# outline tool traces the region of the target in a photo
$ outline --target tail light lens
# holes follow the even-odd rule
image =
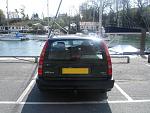
[[[105,43],[103,43],[106,54],[108,67],[107,74],[111,76],[112,76],[112,65],[110,55],[108,49],[108,48]]]
[[[38,72],[38,76],[42,76],[43,72],[43,64],[45,55],[46,49],[48,46],[48,42],[47,40],[42,50],[39,61]]]

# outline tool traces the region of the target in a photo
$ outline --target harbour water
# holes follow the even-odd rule
[[[140,48],[140,44],[141,36],[140,34],[128,34],[130,35],[127,34],[125,35],[113,35],[109,36],[110,38],[110,42],[107,43],[109,43],[109,47],[112,47],[118,45],[130,45],[134,47],[139,49]],[[150,37],[149,33],[146,37],[145,42],[145,48],[150,48]]]
[[[29,40],[25,41],[0,41],[0,56],[39,56],[43,46],[44,42],[45,41],[32,40]]]
[[[0,56],[39,56],[43,47],[44,43],[44,41],[34,40],[29,40],[25,41],[0,41]],[[116,37],[112,36],[110,36],[110,42],[109,47],[112,47],[116,45],[130,45],[136,48],[140,48],[140,36],[138,35],[126,35],[120,36],[120,35]],[[145,48],[150,48],[150,37],[148,36],[147,35]]]

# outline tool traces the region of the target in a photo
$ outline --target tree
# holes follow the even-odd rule
[[[22,6],[22,8],[20,8],[20,12],[22,16],[23,21],[25,18],[25,12],[24,14],[25,10],[25,6]]]
[[[33,13],[31,19],[34,20],[39,20],[39,18],[38,13]]]
[[[96,2],[93,0],[89,1],[91,2],[84,2],[80,7],[80,12],[83,18],[82,17],[82,21],[93,21],[98,22],[99,20],[99,10],[100,8],[99,3],[100,1],[99,0]],[[109,0],[103,0],[102,3],[102,15],[103,15],[107,8],[108,7],[111,5],[111,1]],[[104,21],[103,23],[105,23]]]
[[[5,16],[2,10],[0,8],[0,25],[6,24],[5,23],[6,21]]]
[[[135,5],[137,6],[133,8],[131,4],[134,1],[132,0],[115,0],[117,1],[111,4],[109,10],[110,8],[109,13],[108,13],[104,15],[103,13],[103,26],[106,25],[115,26],[132,28],[135,27],[140,27],[148,29],[150,28],[150,6],[147,1],[148,0],[136,0]]]
[[[28,13],[25,18],[25,20],[29,20],[29,18]]]
[[[19,12],[16,8],[15,11],[17,15],[17,18],[19,18]]]
[[[149,29],[150,25],[149,26],[150,23],[146,20],[148,20],[148,18],[146,14],[146,10],[145,10],[147,6],[148,8],[148,4],[149,5],[147,0],[138,0],[135,2],[138,8],[137,12],[137,16],[139,19],[139,25],[144,28]]]
[[[116,19],[116,17],[115,19],[116,15],[114,11],[115,10],[110,10],[108,18],[109,20],[109,26],[117,26]]]
[[[38,23],[35,24],[34,23],[32,27],[35,31],[40,30],[44,30],[44,26],[42,24]]]
[[[79,7],[81,8],[79,9],[81,14],[83,18],[82,17],[82,21],[90,21],[91,16],[90,18],[91,15],[89,15],[90,13],[90,9],[89,11],[90,8],[87,2],[86,2],[82,3],[83,4]]]
[[[131,9],[130,0],[121,0],[121,2],[120,2],[122,6],[122,10],[120,11],[118,12],[120,12],[120,16],[121,16],[120,20],[122,24],[121,26],[124,27],[132,27],[135,25],[133,24],[134,22],[132,19],[131,13]]]
[[[32,23],[30,21],[27,25],[30,27],[32,27]]]

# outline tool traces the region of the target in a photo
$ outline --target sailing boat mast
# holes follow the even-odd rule
[[[99,0],[99,35],[103,36],[102,35],[102,7],[103,1],[101,0]]]
[[[49,32],[49,27],[50,29],[49,21],[50,23],[49,16],[49,0],[47,0],[47,11],[48,23],[48,34]]]
[[[7,12],[7,27],[8,31],[7,29],[9,35],[9,18],[8,5],[8,0],[6,0],[6,4]]]

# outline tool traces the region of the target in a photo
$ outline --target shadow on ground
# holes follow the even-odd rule
[[[111,113],[111,110],[108,103],[102,103],[98,104],[90,103],[86,103],[87,101],[89,102],[98,101],[102,101],[107,99],[107,94],[105,93],[101,94],[95,93],[90,93],[78,91],[77,92],[75,91],[47,91],[43,93],[41,93],[38,89],[36,85],[34,87],[26,99],[26,102],[45,102],[49,102],[52,104],[25,104],[22,109],[22,112],[20,113]],[[78,102],[78,104],[67,104],[67,102]],[[53,102],[57,102],[57,104],[53,104]],[[61,104],[61,102],[65,103],[66,104]],[[59,103],[60,101],[60,105]],[[79,103],[80,102],[82,103]]]

